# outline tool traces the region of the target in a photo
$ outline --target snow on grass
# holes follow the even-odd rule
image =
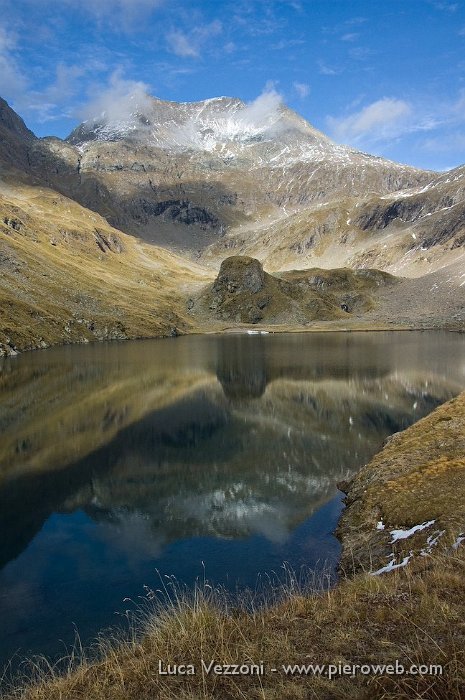
[[[387,573],[392,571],[403,567],[407,565],[414,553],[410,552],[400,563],[395,563],[394,555],[390,555],[393,557],[389,563],[385,566],[381,568],[374,572],[369,572],[374,576],[381,575],[379,574]]]
[[[434,524],[436,520],[431,520],[415,526],[407,530],[397,529],[391,531],[391,544],[399,540],[407,539],[408,538],[417,532],[421,531]]]
[[[422,556],[426,556],[430,554],[432,549],[437,543],[441,537],[445,534],[446,530],[439,530],[430,535],[427,539],[426,546],[421,550],[420,555]]]

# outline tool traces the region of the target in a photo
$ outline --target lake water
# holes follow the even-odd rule
[[[336,567],[340,546],[333,534],[343,504],[336,484],[369,460],[389,434],[404,429],[465,387],[465,336],[439,332],[312,334],[202,336],[52,349],[0,361],[0,668],[10,657],[42,653],[54,656],[72,644],[76,627],[85,643],[101,629],[116,624],[128,606],[125,598],[137,600],[144,596],[144,586],[159,587],[159,576],[171,575],[190,586],[198,576],[231,588],[255,587],[261,574],[281,571],[285,561],[294,569]]]

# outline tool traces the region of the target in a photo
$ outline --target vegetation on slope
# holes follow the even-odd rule
[[[142,244],[110,227],[104,219],[57,193],[43,188],[22,186],[11,189],[3,185],[0,196],[0,354],[10,354],[14,351],[48,346],[56,343],[87,342],[97,339],[120,339],[174,334],[190,328],[182,292],[183,285],[195,285],[204,280],[202,270],[163,250]]]
[[[431,549],[431,544],[448,538],[465,527],[465,394],[462,393],[403,432],[391,436],[383,450],[343,488],[348,491],[347,506],[340,521],[340,530],[344,548],[341,568],[349,569],[370,566],[384,566],[391,557],[398,563],[408,556],[412,556],[412,563]],[[426,523],[431,524],[418,530],[409,537],[392,542],[391,531],[396,530],[407,530]]]
[[[421,571],[401,570],[385,576],[373,576],[365,572],[323,594],[303,593],[292,577],[277,592],[285,598],[270,608],[256,608],[251,612],[234,609],[221,592],[209,590],[208,584],[192,597],[176,596],[168,583],[167,592],[171,593],[172,605],[146,617],[139,632],[125,642],[101,640],[100,659],[71,659],[67,672],[40,671],[37,665],[35,674],[5,695],[3,699],[40,700],[154,700],[235,699],[297,700],[306,698],[372,700],[428,698],[432,700],[460,700],[465,690],[465,615],[464,576],[465,558],[463,549],[447,554],[435,555],[424,561]],[[443,674],[404,675],[366,674],[356,670],[354,676],[335,673],[331,679],[324,675],[287,675],[281,666],[297,664],[371,665],[397,663],[408,669],[413,665],[441,665]],[[207,665],[212,660],[219,664],[264,664],[264,674],[233,676],[202,673],[202,658]],[[164,670],[171,664],[193,664],[196,675],[160,675],[160,661]]]

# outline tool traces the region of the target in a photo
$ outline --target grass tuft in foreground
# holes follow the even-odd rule
[[[238,609],[223,590],[211,588],[205,581],[189,596],[167,578],[158,594],[148,595],[158,601],[141,609],[129,637],[123,641],[119,637],[101,639],[88,657],[82,653],[71,655],[65,668],[55,669],[42,662],[24,669],[25,675],[3,696],[3,700],[181,700],[208,699],[235,700],[299,700],[304,698],[354,700],[399,699],[461,700],[465,695],[465,547],[448,548],[426,557],[413,568],[407,567],[383,576],[375,576],[362,572],[332,588],[318,593],[306,592],[291,574],[279,585],[270,586],[275,603],[269,607],[262,606],[252,597],[246,601],[245,609]],[[443,667],[443,675],[335,675],[331,680],[325,675],[285,675],[283,664],[395,664],[396,659],[405,666],[438,664]],[[207,664],[212,660],[219,664],[264,664],[264,675],[220,675],[205,673],[201,660]],[[159,662],[166,671],[168,665],[193,664],[196,675],[159,675]]]

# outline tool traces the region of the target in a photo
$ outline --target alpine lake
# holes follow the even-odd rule
[[[386,437],[410,425],[465,388],[465,335],[436,331],[395,332],[209,335],[55,348],[0,360],[0,669],[39,653],[55,659],[74,646],[76,631],[85,646],[102,630],[122,623],[127,609],[145,601],[148,593],[172,582],[192,588],[196,580],[222,586],[236,594],[245,589],[258,590],[264,581],[302,570],[335,574],[340,548],[334,533],[344,502],[336,483],[348,478],[380,450]]]

